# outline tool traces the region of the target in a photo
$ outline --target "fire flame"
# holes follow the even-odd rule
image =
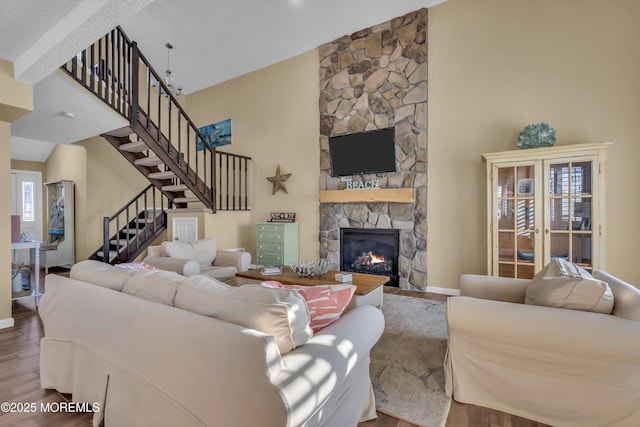
[[[371,252],[369,252],[370,259],[372,264],[380,263],[385,261],[384,257],[376,255]]]
[[[362,255],[358,256],[356,260],[356,262],[360,263],[362,265],[372,265],[386,262],[386,260],[384,256],[379,256],[372,253],[372,251],[366,252],[368,253],[363,252]]]

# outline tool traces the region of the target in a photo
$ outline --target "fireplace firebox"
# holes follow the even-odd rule
[[[344,271],[389,276],[388,286],[399,287],[398,272],[399,230],[395,229],[372,229],[350,228],[340,228],[340,270]]]

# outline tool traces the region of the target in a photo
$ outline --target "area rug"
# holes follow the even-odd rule
[[[377,410],[417,425],[427,427],[444,427],[451,402],[444,392],[444,372],[443,365],[446,351],[447,337],[445,309],[446,303],[385,293],[382,310],[386,323],[382,337],[372,349],[370,369],[376,401]]]

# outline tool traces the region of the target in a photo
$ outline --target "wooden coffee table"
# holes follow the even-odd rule
[[[335,280],[335,274],[341,272],[336,270],[331,270],[323,275],[310,278],[300,277],[288,267],[284,265],[282,274],[278,275],[261,275],[261,269],[251,269],[240,273],[236,273],[236,277],[260,282],[272,280],[285,284],[310,286],[326,284],[344,284]],[[356,286],[354,297],[355,305],[372,305],[380,307],[382,306],[383,285],[390,281],[388,276],[348,272],[352,277],[352,282],[348,283]]]

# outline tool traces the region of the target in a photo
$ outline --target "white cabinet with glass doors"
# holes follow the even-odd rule
[[[531,278],[553,258],[564,258],[591,271],[604,268],[604,172],[605,150],[612,143],[603,143],[569,145],[482,154],[487,170],[488,238],[488,275],[507,277]]]

